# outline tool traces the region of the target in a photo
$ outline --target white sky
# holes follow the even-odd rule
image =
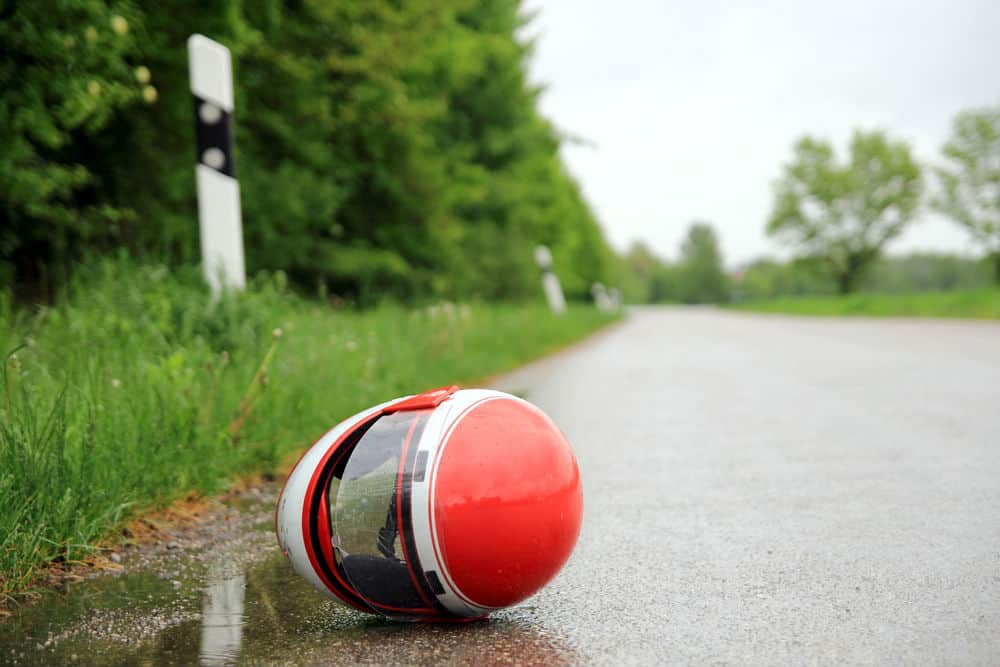
[[[830,138],[842,156],[852,128],[882,128],[910,142],[920,160],[934,160],[948,135],[952,116],[963,108],[1000,104],[1000,0],[852,0],[747,2],[640,0],[525,0],[525,10],[539,13],[525,33],[538,39],[531,67],[532,80],[547,84],[540,107],[561,131],[587,139],[590,145],[564,145],[563,155],[615,247],[622,250],[634,239],[644,239],[661,255],[673,257],[689,222],[697,217],[714,223],[729,266],[766,254],[779,254],[779,246],[762,232],[771,206],[771,184],[789,158],[794,140],[805,133]],[[889,250],[975,251],[962,229],[926,211]]]

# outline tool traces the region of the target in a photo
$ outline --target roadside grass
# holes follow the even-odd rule
[[[1000,288],[986,288],[985,289],[889,294],[885,293],[859,293],[843,296],[787,297],[730,304],[731,308],[749,311],[806,315],[837,316],[929,317],[991,319],[1000,319]]]
[[[211,303],[196,269],[172,273],[163,266],[139,266],[123,260],[109,260],[83,268],[56,305],[29,312],[13,307],[9,294],[0,296],[0,605],[28,592],[47,563],[81,561],[130,517],[166,506],[191,492],[210,494],[228,487],[238,475],[273,471],[294,451],[301,450],[341,419],[376,402],[440,385],[471,381],[504,371],[576,340],[616,319],[585,306],[572,306],[564,317],[551,316],[543,304],[441,304],[419,309],[385,306],[366,311],[338,309],[304,300],[286,290],[281,275],[256,279],[246,292]]]

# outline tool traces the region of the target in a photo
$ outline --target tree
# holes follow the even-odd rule
[[[744,300],[763,299],[792,295],[828,294],[833,290],[828,277],[815,266],[816,260],[805,258],[783,263],[775,260],[764,258],[750,263],[742,272],[738,285],[739,297]]]
[[[640,303],[652,302],[656,300],[653,293],[653,283],[656,276],[663,268],[663,262],[654,253],[648,245],[640,241],[634,241],[624,255],[623,260],[628,270],[628,277],[625,291],[627,299]]]
[[[559,156],[560,134],[538,111],[539,88],[527,76],[531,45],[521,37],[526,21],[519,0],[464,0],[368,2],[356,0],[216,0],[192,12],[183,0],[137,3],[126,0],[37,0],[0,5],[0,282],[52,293],[77,257],[120,249],[177,265],[198,261],[192,117],[185,40],[198,31],[230,47],[234,59],[236,169],[240,179],[247,264],[250,272],[282,270],[301,289],[329,291],[363,304],[385,297],[522,298],[538,294],[537,268],[530,257],[535,244],[549,245],[568,296],[587,296],[593,281],[605,282],[619,264],[585,198]]]
[[[917,212],[923,189],[921,169],[905,142],[891,140],[881,131],[865,132],[855,131],[850,146],[850,159],[844,164],[839,164],[829,142],[809,137],[801,138],[794,147],[794,156],[775,185],[773,211],[766,228],[768,234],[797,249],[804,255],[821,259],[836,282],[840,294],[855,290],[865,270],[880,254],[886,243],[899,235]]]
[[[968,229],[975,240],[984,247],[993,264],[994,281],[1000,285],[1000,107],[962,112],[955,118],[951,137],[941,150],[948,164],[935,170],[941,186],[941,194],[931,203],[934,207]]]
[[[674,272],[676,281],[675,292],[678,299],[685,303],[719,303],[729,300],[729,281],[724,271],[721,254],[715,232],[709,224],[695,221],[690,227],[681,247],[681,261]]]
[[[912,253],[907,255],[894,257],[885,257],[875,264],[865,277],[864,285],[866,289],[882,292],[909,292],[918,291],[972,289],[988,287],[992,279],[992,273],[983,261],[949,254],[927,253]]]
[[[20,278],[47,292],[63,278],[82,241],[98,246],[115,237],[129,216],[126,208],[105,196],[96,163],[102,159],[93,141],[119,111],[141,102],[154,103],[157,90],[149,85],[149,69],[128,60],[135,47],[135,34],[141,27],[131,2],[68,0],[64,2],[3,3],[0,9],[0,285]]]
[[[668,264],[654,252],[645,242],[636,240],[621,257],[621,262],[624,268],[624,278],[620,281],[623,286],[623,292],[627,302],[636,303],[654,303],[670,301],[670,291],[673,281]]]

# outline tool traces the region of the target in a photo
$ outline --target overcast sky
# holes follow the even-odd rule
[[[729,266],[766,254],[778,254],[778,246],[762,233],[771,205],[771,185],[790,156],[793,140],[805,133],[830,138],[841,155],[852,128],[882,128],[910,142],[921,160],[934,160],[948,134],[952,117],[961,108],[1000,104],[1000,1],[893,0],[762,1],[746,2],[639,0],[526,0],[525,9],[539,13],[527,32],[539,42],[530,67],[533,80],[548,85],[541,101],[542,111],[561,131],[587,139],[592,145],[564,145],[563,154],[615,247],[625,249],[633,239],[644,239],[659,253],[673,258],[689,221],[700,218],[714,222]],[[974,248],[960,228],[927,212],[890,249],[895,252],[919,249],[972,252]]]

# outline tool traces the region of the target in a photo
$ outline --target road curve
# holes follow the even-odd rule
[[[688,662],[705,663],[848,663],[995,664],[1000,656],[1000,325],[995,323],[896,319],[836,319],[763,316],[695,308],[637,308],[624,324],[580,346],[501,379],[497,385],[539,403],[563,429],[577,451],[585,487],[585,522],[576,552],[559,579],[527,604],[547,633],[572,650],[572,662],[595,664]]]

